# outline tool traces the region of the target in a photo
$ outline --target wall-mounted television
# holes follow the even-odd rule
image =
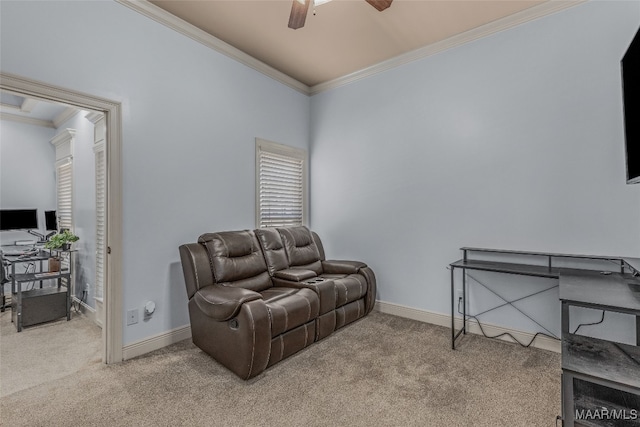
[[[45,211],[45,216],[46,230],[49,231],[57,231],[58,227],[57,222],[56,212],[57,211],[54,210],[50,211]]]
[[[627,184],[640,183],[640,29],[639,29],[623,57],[621,63],[623,90],[626,156]]]
[[[37,209],[2,209],[0,212],[0,231],[21,230],[33,230],[38,229]]]

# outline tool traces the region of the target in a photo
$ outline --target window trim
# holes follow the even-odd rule
[[[260,205],[260,158],[262,152],[288,157],[302,161],[302,225],[308,225],[308,156],[306,150],[266,140],[259,138],[255,138],[255,210],[256,214],[255,221],[256,228],[261,228],[260,221],[261,216]]]

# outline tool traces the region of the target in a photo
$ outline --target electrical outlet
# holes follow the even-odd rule
[[[138,323],[138,311],[137,309],[127,310],[127,326],[133,325]]]
[[[86,283],[84,289],[84,291],[88,292],[90,288],[90,284],[88,283]]]
[[[458,302],[462,300],[463,300],[463,290],[461,289],[457,289],[457,300]]]

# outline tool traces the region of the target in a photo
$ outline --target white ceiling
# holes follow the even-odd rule
[[[365,70],[383,62],[501,21],[502,29],[575,4],[575,0],[566,1],[528,0],[394,0],[391,7],[380,13],[364,0],[335,0],[317,7],[315,16],[311,5],[304,28],[293,30],[287,27],[292,0],[236,0],[232,1],[210,0],[150,0],[151,6],[173,15],[311,88]],[[546,13],[530,12],[546,8]],[[135,2],[118,0],[125,4]]]

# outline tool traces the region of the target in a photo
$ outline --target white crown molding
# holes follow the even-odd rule
[[[240,50],[173,15],[169,13],[157,6],[145,0],[117,0],[115,1],[134,10],[190,38],[214,50],[238,61],[243,64],[260,72],[308,96],[310,87],[264,63]]]
[[[14,110],[19,111],[21,110],[21,106],[13,105],[4,103],[0,103],[0,108]]]
[[[551,0],[506,17],[497,20],[448,38],[439,42],[414,50],[347,75],[310,87],[310,96],[348,84],[414,61],[419,60],[488,36],[493,34],[560,11],[578,5],[588,0]]]
[[[298,81],[198,28],[154,5],[146,0],[116,0],[117,2],[134,10],[160,23],[256,70],[302,93],[310,96],[354,82],[411,62],[442,52],[536,19],[546,16],[583,3],[589,0],[550,0],[512,15],[497,20],[441,41],[398,56],[344,76],[310,87]]]
[[[0,112],[0,120],[4,120],[17,122],[25,124],[46,127],[51,128],[55,128],[54,123],[51,121],[22,116],[4,112]]]
[[[38,100],[30,98],[25,98],[20,108],[22,112],[29,113],[30,113],[37,104]]]
[[[67,128],[50,140],[50,143],[56,146],[57,147],[61,144],[72,141],[75,138],[76,130]]]
[[[69,120],[81,110],[79,110],[73,107],[67,107],[57,116],[53,119],[53,123],[56,128],[60,127],[64,123]]]
[[[99,120],[104,119],[104,115],[103,113],[95,112],[90,112],[84,117],[95,125]]]

